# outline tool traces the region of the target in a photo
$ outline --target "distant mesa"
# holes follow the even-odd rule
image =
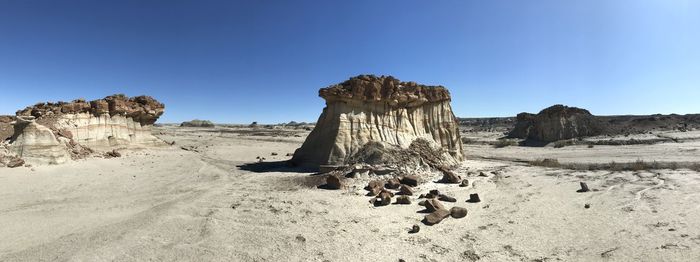
[[[604,125],[601,120],[594,116],[587,110],[579,108],[560,105],[555,105],[541,111],[537,114],[521,113],[517,115],[515,126],[510,132],[508,136],[512,138],[518,138],[546,142],[551,142],[575,138],[600,135],[604,132]]]
[[[58,164],[90,155],[96,150],[105,151],[110,151],[118,147],[163,145],[162,141],[152,135],[150,128],[163,113],[165,106],[151,97],[145,96],[129,97],[119,94],[88,102],[83,99],[78,99],[71,102],[40,103],[18,111],[15,117],[10,117],[12,129],[12,134],[1,145],[6,154],[11,154],[15,157],[21,158],[32,164]],[[6,138],[9,134],[6,130],[8,119],[3,116],[0,120],[0,138]]]
[[[391,76],[359,75],[341,83],[320,89],[319,96],[325,99],[326,104],[314,128],[301,147],[295,151],[291,162],[297,166],[318,167],[327,165],[340,166],[354,164],[358,162],[389,163],[407,159],[420,160],[412,150],[419,150],[436,165],[447,166],[454,165],[465,159],[457,123],[450,104],[451,98],[448,90],[441,86],[430,86],[418,84],[414,82],[403,82]]]
[[[194,120],[183,122],[179,125],[182,127],[215,127],[215,124],[208,120],[204,120],[194,119]]]

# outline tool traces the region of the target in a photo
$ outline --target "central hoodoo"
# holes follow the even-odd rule
[[[426,144],[445,153],[439,159],[441,165],[457,165],[464,157],[457,122],[450,105],[451,98],[448,90],[441,86],[431,86],[421,85],[414,82],[403,82],[390,76],[359,75],[339,84],[320,89],[318,95],[326,100],[326,105],[314,128],[301,147],[295,153],[291,161],[296,165],[310,167],[317,167],[326,165],[339,166],[354,164],[354,160],[363,159],[357,155],[367,153],[369,144],[373,147],[406,149],[417,147],[414,142],[419,139],[421,145]]]

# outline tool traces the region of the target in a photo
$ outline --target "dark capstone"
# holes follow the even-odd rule
[[[479,195],[475,193],[476,194],[470,194],[470,196],[469,200],[466,201],[472,203],[477,203],[481,201]]]
[[[420,227],[421,226],[417,225],[414,224],[409,232],[410,233],[417,233],[420,231]]]
[[[462,218],[466,216],[467,214],[468,213],[466,208],[460,207],[452,207],[450,211],[450,215],[454,218]]]
[[[415,187],[418,185],[418,179],[417,177],[412,175],[408,175],[403,177],[400,182],[403,184]]]
[[[444,195],[439,195],[438,200],[448,202],[457,202],[456,198],[450,196]]]

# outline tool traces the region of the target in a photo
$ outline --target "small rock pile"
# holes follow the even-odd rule
[[[4,166],[11,168],[20,167],[24,165],[25,164],[24,160],[18,157],[10,155],[4,155],[0,153],[0,167],[6,167]]]
[[[412,203],[410,196],[414,196],[416,191],[415,187],[418,186],[419,180],[417,176],[410,175],[397,178],[393,178],[386,180],[376,180],[370,181],[364,189],[368,191],[367,195],[373,198],[369,201],[376,207],[388,205],[392,203],[392,198],[397,195],[395,202],[392,204],[409,205]],[[467,213],[466,208],[456,206],[449,209],[445,208],[441,202],[458,202],[454,197],[441,193],[437,190],[432,190],[428,193],[419,195],[418,199],[424,199],[417,204],[426,208],[424,212],[430,213],[424,217],[423,223],[427,225],[439,224],[442,220],[450,216],[454,218],[461,218],[466,217]],[[335,177],[329,181],[335,182],[338,177],[332,176]],[[391,190],[397,190],[393,193]]]

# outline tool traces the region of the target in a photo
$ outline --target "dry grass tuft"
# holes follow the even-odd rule
[[[554,168],[559,168],[562,166],[561,165],[557,159],[546,158],[544,159],[540,159],[533,161],[529,162],[530,165],[537,166],[547,167]]]
[[[508,139],[499,139],[494,145],[495,148],[502,148],[510,146],[516,146],[517,144],[518,143],[514,140]]]
[[[655,170],[666,169],[675,170],[684,168],[700,172],[700,163],[678,162],[659,162],[655,161],[651,162],[647,162],[640,159],[633,162],[623,163],[612,161],[608,163],[559,163],[557,159],[540,159],[528,162],[531,166],[536,166],[574,170],[581,170],[596,171],[600,170],[615,171],[630,171]]]

